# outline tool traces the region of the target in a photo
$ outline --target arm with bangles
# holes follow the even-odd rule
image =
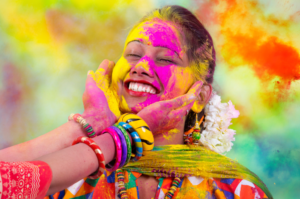
[[[86,135],[85,130],[80,125],[73,121],[68,121],[68,122],[57,128],[32,140],[4,149],[0,150],[0,161],[12,162],[15,161],[30,161],[45,155],[56,152],[69,146],[75,138]],[[111,76],[114,65],[114,63],[107,60],[104,60],[100,65],[96,72],[105,71],[101,73],[103,81],[97,84],[90,73],[87,75],[86,86],[83,96],[84,113],[82,115],[85,120],[92,126],[95,132],[99,133],[104,129],[114,124],[117,120],[118,114],[111,111],[108,103],[118,100],[114,99],[107,99],[105,93],[112,88],[107,87],[111,80]],[[187,99],[179,98],[174,101],[180,104],[173,106],[168,104],[173,100],[167,101],[163,103],[157,103],[151,109],[155,111],[146,112],[148,111],[141,111],[142,119],[144,115],[148,114],[147,120],[148,125],[153,126],[154,132],[161,130],[166,131],[173,128],[169,122],[171,117],[173,122],[178,121],[182,119],[178,113],[183,113],[191,107],[187,106],[183,106],[186,107],[175,111],[181,105],[179,99],[187,101],[189,97],[192,101],[196,93],[189,92],[190,96],[184,97]],[[157,114],[162,114],[166,117],[161,121],[157,119]]]
[[[54,152],[65,148],[69,146],[75,138],[86,135],[85,130],[77,123],[73,121],[68,121],[68,122],[53,130],[32,140],[10,147],[0,150],[0,161],[12,162],[13,161],[30,161],[40,157]],[[118,117],[109,109],[108,101],[103,90],[99,89],[95,82],[90,74],[88,74],[86,82],[86,87],[83,96],[84,113],[82,115],[87,122],[92,126],[95,132],[100,132],[107,127],[115,123]],[[103,79],[107,79],[105,75],[109,76],[115,63],[104,60],[100,65],[98,69],[102,69],[106,72]]]
[[[37,159],[47,163],[51,168],[53,176],[49,190],[47,194],[48,195],[58,192],[96,171],[99,166],[95,153],[91,148],[84,144],[78,144],[45,156]],[[195,99],[195,94],[185,94],[187,95],[180,96],[174,99],[155,103],[147,107],[137,114],[139,116],[147,123],[148,122],[150,129],[163,128],[166,121],[172,119],[176,121],[183,118],[178,118],[176,113],[179,111],[183,113],[190,109]],[[111,162],[116,156],[116,152],[115,143],[112,137],[108,132],[94,138],[93,139],[100,148],[104,156],[105,163]],[[157,120],[153,121],[149,120],[150,116],[159,111],[162,114],[158,114]],[[169,128],[173,128],[175,126],[168,126]],[[175,121],[172,125],[176,125]]]
[[[49,167],[43,170],[49,170],[48,174],[52,172],[53,179],[50,177],[46,180],[51,182],[48,194],[52,194],[69,186],[81,179],[89,175],[95,171],[99,165],[94,151],[85,144],[79,144],[71,147],[71,144],[74,139],[85,134],[84,129],[78,124],[73,121],[69,122],[55,130],[28,143],[6,149],[1,151],[1,161],[28,161],[32,160],[45,162]],[[184,113],[190,109],[195,99],[195,94],[190,93],[171,100],[155,103],[142,110],[138,115],[146,121],[151,129],[155,129],[174,128],[171,126],[164,125],[171,119],[175,121],[183,119],[177,116],[178,111]],[[97,99],[97,85],[89,75],[87,79],[86,89],[83,98],[85,109],[83,116],[87,121],[92,124],[95,131],[100,132],[106,127],[113,125],[117,121],[113,114],[111,114],[111,120],[107,120],[107,112],[111,113],[108,106],[107,107],[106,115],[99,112],[99,108],[90,105],[98,102],[91,99]],[[113,160],[115,156],[115,144],[111,135],[104,134],[93,138],[100,147],[105,159],[105,163]],[[49,139],[53,142],[49,146],[45,147],[45,143],[49,143]],[[156,121],[151,119],[153,115],[159,116],[162,118],[156,117]],[[101,126],[105,120],[108,124]],[[106,116],[106,120],[102,119],[103,115]],[[55,141],[60,142],[60,144],[54,143]],[[21,150],[25,155],[20,154]],[[65,136],[66,140],[61,140]],[[98,95],[104,94],[100,92]],[[72,137],[69,133],[73,133]],[[48,190],[49,183],[46,188]],[[155,114],[159,112],[161,114]]]

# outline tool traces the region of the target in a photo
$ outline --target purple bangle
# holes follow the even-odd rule
[[[121,142],[122,154],[121,162],[120,163],[119,168],[123,167],[126,161],[127,155],[127,147],[125,138],[123,134],[120,129],[114,126],[111,126],[112,130],[113,128],[117,133],[119,137]]]
[[[116,149],[116,154],[117,154],[115,159],[106,165],[106,170],[111,172],[116,170],[118,169],[121,162],[122,152],[121,144],[120,139],[118,135],[115,130],[110,127],[109,127],[105,129],[99,134],[101,135],[105,133],[109,133],[113,138],[115,143]],[[110,165],[112,164],[113,166]]]

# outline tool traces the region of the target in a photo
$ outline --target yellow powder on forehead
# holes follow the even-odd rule
[[[126,46],[128,43],[129,42],[137,39],[137,38],[141,39],[145,41],[148,41],[149,40],[149,36],[144,34],[141,34],[144,30],[143,26],[146,25],[143,23],[145,22],[140,22],[142,23],[137,24],[130,32],[127,38],[126,38],[124,50],[125,50]],[[148,26],[153,26],[153,23],[150,23],[150,22],[146,24]]]

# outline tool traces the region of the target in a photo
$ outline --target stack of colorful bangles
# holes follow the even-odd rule
[[[125,114],[121,116],[116,124],[103,130],[103,131],[99,133],[95,133],[93,129],[90,124],[88,124],[80,114],[72,114],[69,116],[69,120],[73,120],[82,125],[87,132],[88,137],[80,137],[76,139],[73,143],[73,145],[79,143],[84,143],[91,147],[96,154],[98,159],[99,165],[99,169],[89,177],[93,179],[97,178],[102,175],[105,169],[108,171],[115,171],[120,168],[124,166],[130,161],[138,161],[142,157],[143,151],[151,151],[154,146],[154,140],[153,135],[145,121],[138,116],[133,114]],[[104,134],[105,133],[109,133],[112,137],[115,143],[116,149],[116,156],[114,160],[109,163],[105,165],[104,157],[99,146],[91,139],[89,139],[93,137]],[[131,136],[133,143],[133,147],[131,147],[130,136]]]

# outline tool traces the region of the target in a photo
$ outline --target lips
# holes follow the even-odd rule
[[[140,80],[127,80],[125,83],[125,88],[130,95],[137,96],[145,96],[151,94],[158,94],[160,91],[155,86],[150,83],[146,81]]]
[[[132,91],[143,92],[147,93],[156,94],[156,91],[154,87],[150,85],[142,83],[134,82],[129,82],[128,89]]]

